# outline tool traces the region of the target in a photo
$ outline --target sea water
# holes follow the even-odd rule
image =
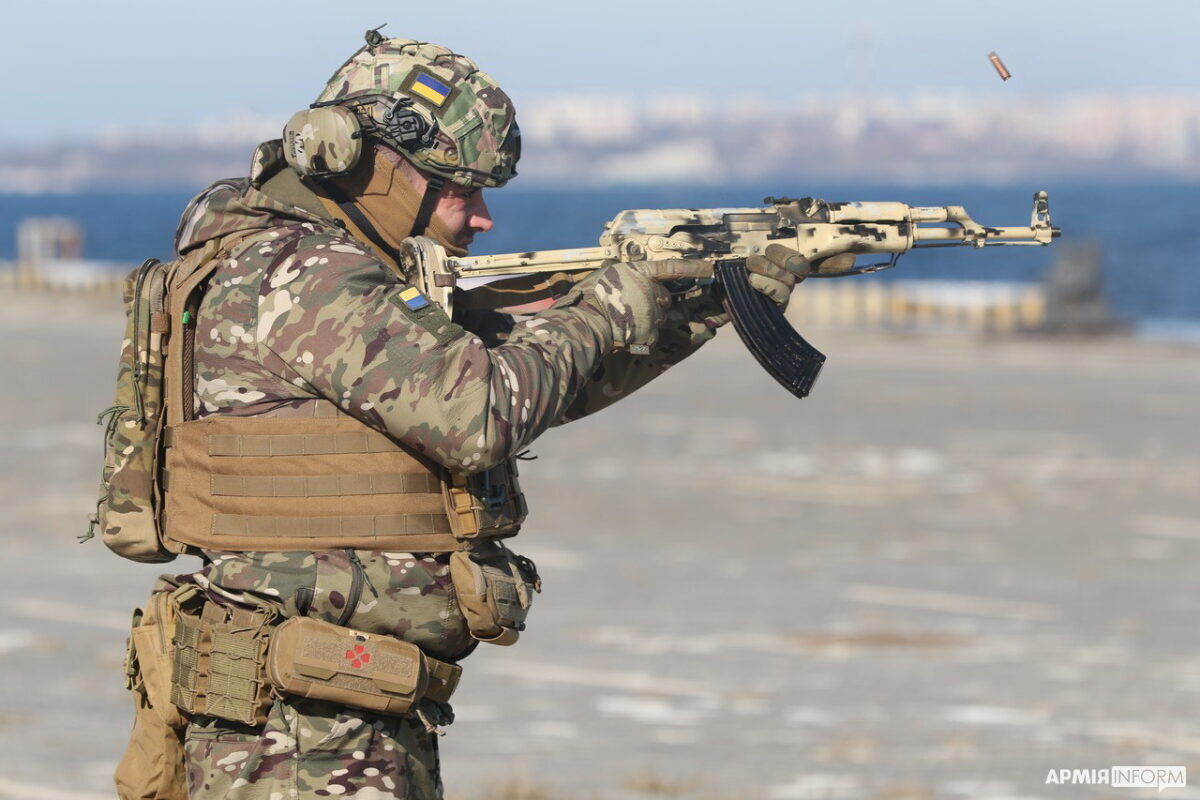
[[[495,221],[495,230],[476,239],[473,254],[594,245],[604,224],[623,209],[736,206],[759,206],[765,195],[811,195],[833,200],[893,200],[915,205],[962,205],[980,224],[1001,226],[1028,225],[1033,190],[1048,189],[1053,223],[1063,229],[1061,244],[1095,242],[1102,250],[1106,293],[1117,314],[1142,322],[1144,328],[1179,338],[1200,330],[1200,185],[1031,185],[1026,188],[963,186],[771,185],[633,186],[576,189],[521,187],[519,183],[485,194]],[[134,264],[147,257],[169,257],[178,217],[192,190],[145,193],[106,193],[26,196],[0,195],[0,259],[15,258],[15,229],[21,219],[31,216],[64,216],[76,220],[85,233],[86,257]],[[978,252],[957,248],[915,251],[903,257],[894,271],[849,280],[935,279],[942,280],[1039,281],[1053,262],[1055,247],[990,247]]]

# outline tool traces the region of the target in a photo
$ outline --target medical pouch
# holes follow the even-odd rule
[[[280,692],[302,696],[387,714],[404,714],[426,694],[431,680],[425,657],[416,645],[387,636],[366,633],[307,617],[295,617],[287,620],[275,630],[267,658],[267,676],[272,686]]]

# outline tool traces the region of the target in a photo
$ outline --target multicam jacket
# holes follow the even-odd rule
[[[185,211],[176,239],[180,254],[234,232],[244,235],[212,277],[200,307],[196,331],[196,389],[199,415],[285,413],[318,397],[336,402],[343,411],[452,470],[471,472],[489,468],[522,451],[549,427],[596,412],[635,390],[699,348],[725,320],[718,305],[706,295],[678,302],[669,312],[655,351],[645,357],[612,350],[611,323],[584,303],[517,318],[488,311],[454,323],[434,304],[415,311],[399,297],[406,284],[372,249],[346,232],[283,165],[276,142],[259,147],[252,178],[217,182],[199,195]],[[213,553],[197,580],[233,597],[244,590],[281,598],[297,612],[296,593],[338,604],[334,587],[356,559],[338,554]],[[460,654],[469,640],[440,607],[414,611],[410,600],[400,619],[389,619],[383,608],[364,609],[372,630],[404,636],[443,658]],[[418,585],[420,597],[448,594],[444,559],[364,553],[384,574],[392,567],[394,580],[382,576],[376,600]]]
[[[179,228],[177,247],[181,253],[235,231],[248,235],[212,277],[200,311],[196,338],[197,388],[201,414],[254,414],[315,398],[334,400],[344,411],[451,469],[474,471],[497,464],[525,448],[549,427],[593,413],[628,394],[696,350],[725,321],[716,302],[705,296],[682,302],[670,311],[655,353],[640,357],[612,351],[608,324],[601,314],[585,307],[554,308],[520,319],[487,313],[455,325],[436,307],[414,312],[398,297],[405,284],[372,250],[336,225],[315,199],[304,208],[275,199],[270,190],[271,165],[260,169],[255,181],[221,181],[201,193],[188,208]]]

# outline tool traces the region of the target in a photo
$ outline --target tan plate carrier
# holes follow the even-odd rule
[[[195,405],[195,323],[203,284],[233,247],[228,242],[197,262],[196,270],[174,274],[169,294],[171,319],[182,329],[169,348],[165,371],[167,419],[162,441],[165,447],[163,545],[172,552],[189,552],[196,548],[241,551],[323,550],[349,548],[411,552],[451,552],[471,549],[477,540],[515,536],[527,512],[513,460],[471,477],[453,474],[382,433],[339,411],[331,401],[313,397],[310,416],[264,414],[256,416],[213,415],[197,420]]]

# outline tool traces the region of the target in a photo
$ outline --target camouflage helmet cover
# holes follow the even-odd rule
[[[411,159],[417,166],[466,187],[500,187],[513,177],[520,152],[520,140],[513,104],[490,76],[480,70],[471,60],[438,45],[397,38],[385,39],[374,31],[368,32],[368,42],[334,73],[317,100],[317,104],[335,103],[355,109],[367,133]],[[398,141],[391,113],[400,107],[409,115],[419,115],[425,137],[418,143]]]

